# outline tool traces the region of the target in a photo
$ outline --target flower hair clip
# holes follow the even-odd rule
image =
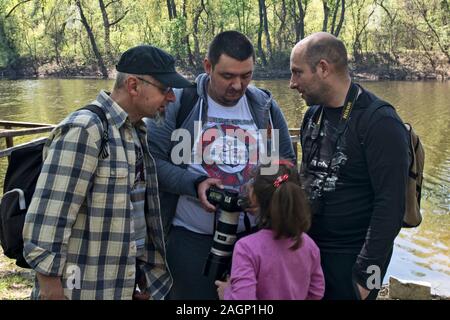
[[[274,187],[277,188],[284,182],[288,180],[289,176],[288,174],[284,174],[284,175],[277,177],[273,184]]]

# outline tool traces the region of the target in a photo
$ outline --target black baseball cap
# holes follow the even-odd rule
[[[149,75],[168,87],[183,88],[192,86],[192,83],[178,73],[175,68],[175,59],[168,53],[156,47],[149,45],[140,45],[129,49],[122,54],[116,68],[117,71],[127,73],[141,75]]]

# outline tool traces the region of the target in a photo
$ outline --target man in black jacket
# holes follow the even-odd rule
[[[312,226],[309,233],[319,246],[326,284],[325,299],[374,299],[377,295],[392,254],[394,240],[401,228],[405,207],[405,195],[409,161],[408,136],[403,124],[393,108],[385,107],[378,109],[367,123],[367,131],[360,128],[363,114],[377,97],[351,81],[348,70],[346,49],[343,43],[331,34],[320,32],[311,35],[296,44],[291,53],[291,78],[290,87],[298,91],[309,107],[303,120],[301,133],[302,155],[301,176],[313,209]]]

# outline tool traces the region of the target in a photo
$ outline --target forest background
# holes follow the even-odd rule
[[[306,36],[317,31],[327,31],[341,38],[347,46],[353,75],[360,78],[409,80],[414,79],[447,79],[450,75],[450,0],[213,0],[49,0],[0,0],[0,78],[46,77],[111,77],[116,62],[121,52],[137,44],[151,44],[167,50],[178,58],[178,66],[187,74],[195,75],[202,71],[202,61],[212,38],[221,31],[234,29],[246,34],[254,43],[257,52],[255,78],[284,78],[289,76],[289,54],[294,44]]]

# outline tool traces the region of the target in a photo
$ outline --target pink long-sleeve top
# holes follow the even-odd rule
[[[320,262],[320,253],[318,247],[308,235],[303,233],[301,246],[295,250],[288,249],[293,243],[292,239],[284,239],[274,240],[272,230],[264,229],[256,233],[243,238],[236,243],[233,254],[233,260],[231,274],[231,285],[226,288],[224,294],[224,300],[280,300],[321,299],[324,293],[325,285],[324,278]]]

